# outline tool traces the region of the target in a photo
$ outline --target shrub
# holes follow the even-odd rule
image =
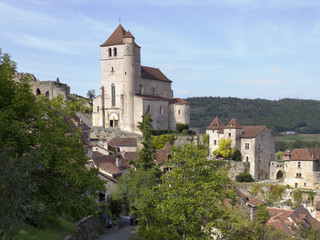
[[[242,157],[241,152],[239,149],[235,149],[234,153],[232,157],[232,160],[237,161],[242,161]]]
[[[252,182],[254,181],[250,173],[245,172],[243,173],[242,173],[236,176],[236,181],[239,182]]]
[[[182,132],[184,129],[188,130],[189,128],[189,124],[177,123],[176,124],[176,129],[178,132]]]

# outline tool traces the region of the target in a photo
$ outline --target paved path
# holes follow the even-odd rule
[[[109,229],[108,228],[109,232],[101,236],[98,240],[125,240],[127,239],[134,234],[136,230],[136,226],[134,225],[130,225],[129,216],[120,215],[122,223],[122,227],[121,228],[117,230],[113,229]]]

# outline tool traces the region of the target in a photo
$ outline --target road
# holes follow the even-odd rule
[[[134,225],[130,225],[129,217],[121,214],[120,217],[121,217],[122,227],[119,229],[118,230],[114,229],[110,229],[109,232],[101,236],[98,240],[125,240],[127,239],[134,234],[136,230],[136,226]]]

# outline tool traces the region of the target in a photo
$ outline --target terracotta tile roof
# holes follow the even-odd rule
[[[137,152],[125,152],[123,156],[126,160],[134,160],[139,158],[139,156]]]
[[[149,95],[135,94],[135,98],[136,97],[140,98],[144,100],[160,101],[166,101],[170,102],[171,99],[162,97],[160,96]]]
[[[288,149],[284,152],[283,156],[291,156],[291,151]]]
[[[290,160],[303,161],[303,160],[308,161],[319,160],[319,150],[316,148],[307,148],[305,149],[294,149],[291,153],[291,155]]]
[[[279,213],[283,213],[285,217],[287,217],[294,211],[292,210],[287,209],[272,207],[267,207],[269,217],[272,217],[278,215]]]
[[[294,210],[289,216],[297,225],[299,224],[303,224],[304,226],[308,228],[312,227],[316,229],[320,228],[320,222],[311,216],[311,215],[307,209],[302,205],[301,206]]]
[[[174,98],[170,100],[169,103],[172,104],[184,104],[188,105],[190,104],[186,101],[180,98]]]
[[[123,35],[123,38],[134,38],[134,37],[129,30]]]
[[[78,127],[82,129],[83,130],[90,130],[91,128],[87,125],[76,115],[75,115],[70,119],[73,124]]]
[[[123,155],[108,155],[106,156],[92,156],[92,158],[94,162],[100,169],[113,175],[114,176],[121,175],[122,173],[122,171],[120,170],[130,168],[130,166],[122,156]],[[121,159],[121,168],[118,168],[116,165],[116,158],[119,156]]]
[[[243,133],[241,136],[241,138],[251,138],[255,137],[266,128],[268,127],[266,126],[244,126],[242,127]]]
[[[149,67],[145,66],[141,66],[141,77],[145,79],[159,80],[162,81],[169,82],[171,83],[172,81],[167,78],[158,68]]]
[[[224,129],[225,127],[224,125],[217,116],[216,116],[209,126],[208,125],[207,130],[217,130]]]
[[[286,216],[281,212],[271,218],[270,218],[266,224],[267,227],[273,226],[275,229],[283,231],[286,235],[291,236],[293,236],[296,232],[294,229],[294,225],[292,221],[288,220]]]
[[[170,156],[171,146],[171,145],[168,141],[163,148],[156,151],[156,161],[157,163],[161,163],[165,162],[165,160]]]
[[[115,183],[119,182],[114,178],[108,175],[101,172],[99,172],[99,175],[104,176],[102,177],[106,178],[111,181]]]
[[[111,35],[104,43],[99,46],[101,47],[105,46],[118,45],[123,44],[123,38],[126,32],[126,31],[122,26],[120,23],[119,25],[116,29]]]
[[[135,146],[136,148],[137,144],[137,139],[135,138],[122,138],[116,137],[118,138],[113,138],[108,142],[108,146],[113,147],[111,148],[115,148],[121,146]]]
[[[231,119],[227,126],[224,128],[231,129],[241,129],[242,128],[238,123],[236,119]]]
[[[256,198],[253,198],[249,200],[246,204],[253,207],[256,207],[260,205],[264,205],[267,203],[263,201]]]

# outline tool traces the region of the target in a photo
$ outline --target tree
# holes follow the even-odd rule
[[[178,132],[183,132],[181,131],[186,130],[186,132],[189,128],[189,124],[177,123],[176,124],[176,128]]]
[[[156,150],[153,142],[152,135],[152,124],[151,126],[152,119],[151,115],[146,111],[146,112],[142,117],[142,122],[138,122],[138,127],[142,133],[143,137],[143,141],[142,143],[143,147],[139,152],[139,158],[137,161],[137,167],[141,169],[146,170],[153,168],[155,166]]]
[[[173,135],[167,134],[163,134],[159,136],[154,136],[153,138],[153,142],[155,146],[156,149],[162,149],[168,141],[171,145],[173,145],[175,140],[175,136]]]
[[[275,153],[275,159],[278,160],[282,160],[283,158],[283,152],[281,151],[279,151]]]
[[[232,160],[237,161],[242,161],[242,155],[240,150],[239,149],[235,149],[234,154],[233,152]]]
[[[217,168],[215,163],[206,159],[207,154],[206,150],[200,149],[193,145],[187,144],[182,148],[173,147],[172,154],[172,159],[168,161],[168,165],[174,166],[173,170],[164,174],[161,179],[163,184],[154,187],[154,198],[156,209],[156,217],[155,222],[151,223],[151,229],[143,229],[144,234],[158,232],[165,227],[168,235],[177,239],[203,239],[211,234],[212,229],[224,216],[225,209],[224,202],[225,199],[234,199],[235,193],[233,189],[226,186],[231,183],[224,169]]]
[[[269,217],[268,216],[268,210],[266,206],[264,205],[259,205],[257,209],[256,217],[256,221],[261,224],[266,224],[267,222]]]
[[[230,138],[224,139],[226,138],[221,138],[219,141],[219,145],[218,149],[217,149],[212,153],[218,156],[220,156],[224,158],[228,158],[232,156],[234,152],[234,148],[233,150],[231,147],[232,140]]]
[[[4,238],[8,239],[22,227],[20,223],[27,220],[37,226],[43,226],[50,221],[55,221],[63,214],[67,214],[77,219],[91,212],[95,206],[95,197],[98,190],[103,189],[103,182],[98,178],[96,169],[88,170],[84,167],[87,160],[81,141],[81,134],[72,124],[69,120],[72,112],[61,98],[50,100],[42,96],[36,97],[31,93],[28,76],[18,82],[14,82],[15,64],[7,54],[0,54],[0,82],[1,86],[0,91],[0,149],[2,172],[0,185],[1,193],[0,216],[0,239]],[[9,194],[2,195],[3,191]],[[13,233],[10,229],[14,229]]]
[[[90,102],[92,103],[92,102],[96,95],[95,96],[95,91],[93,88],[91,91],[90,89],[87,93],[87,97],[88,97]]]

